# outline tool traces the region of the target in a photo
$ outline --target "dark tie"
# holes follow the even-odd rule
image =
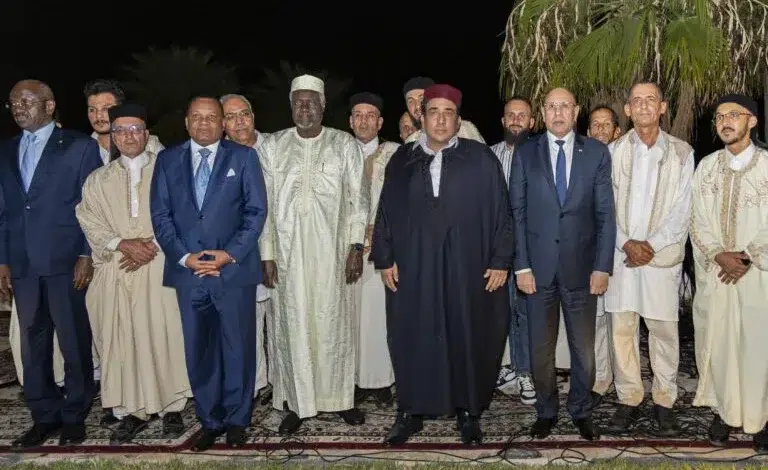
[[[556,163],[556,174],[555,178],[557,195],[561,206],[563,206],[565,202],[567,189],[566,170],[566,159],[564,149],[565,140],[556,140],[555,143],[559,146]]]

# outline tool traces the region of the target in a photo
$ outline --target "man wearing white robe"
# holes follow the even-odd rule
[[[357,348],[357,363],[356,384],[359,389],[356,397],[356,401],[361,401],[371,395],[380,407],[389,407],[393,401],[391,386],[395,381],[387,341],[386,308],[385,287],[380,276],[370,261],[365,258],[362,278],[353,286],[353,310],[359,316]],[[366,257],[370,250],[373,226],[375,222],[379,198],[383,185],[384,171],[389,160],[400,145],[382,140],[377,136],[383,124],[382,112],[383,100],[373,93],[364,92],[353,95],[350,99],[350,126],[362,150],[365,160],[364,171],[366,184],[363,186],[370,189],[370,205],[368,211],[368,228],[366,233],[364,253]]]
[[[711,408],[715,414],[709,430],[710,442],[718,446],[725,445],[729,438],[730,427],[743,428],[744,433],[753,434],[753,447],[760,453],[768,452],[768,376],[766,338],[768,327],[768,195],[768,150],[756,147],[751,137],[757,124],[758,106],[752,99],[742,95],[728,95],[717,101],[714,121],[718,135],[727,147],[704,158],[697,168],[693,184],[693,211],[691,234],[695,266],[696,292],[693,305],[696,357],[699,374],[698,386],[693,405]]]
[[[278,430],[284,434],[294,433],[306,418],[313,417],[319,412],[335,412],[349,425],[364,424],[364,415],[353,406],[356,365],[357,321],[349,300],[351,286],[360,278],[363,268],[363,252],[369,205],[368,191],[363,191],[364,161],[360,147],[350,133],[322,126],[322,119],[325,107],[324,82],[316,77],[303,74],[293,80],[289,97],[295,127],[272,134],[262,146],[262,163],[270,210],[260,241],[266,286],[273,289],[273,314],[267,319],[268,350],[273,371],[273,407],[288,410]]]
[[[638,339],[640,318],[644,319],[649,331],[649,353],[653,375],[652,396],[654,404],[653,415],[657,423],[659,435],[670,437],[678,434],[680,430],[672,410],[678,394],[677,379],[679,360],[678,316],[679,312],[679,288],[691,210],[691,185],[694,168],[694,155],[690,145],[662,131],[659,126],[660,118],[668,110],[661,89],[654,83],[638,82],[632,88],[624,108],[626,115],[632,119],[634,128],[611,145],[617,228],[616,253],[612,278],[605,296],[605,309],[612,314],[612,336],[614,359],[614,383],[620,404],[607,428],[608,432],[617,433],[626,432],[640,416],[639,406],[644,398]]]
[[[98,319],[98,353],[102,360],[102,405],[122,417],[121,423],[113,430],[111,440],[115,445],[129,442],[149,424],[150,415],[159,414],[163,417],[164,438],[177,438],[185,431],[181,413],[192,394],[187,377],[181,327],[181,319],[174,290],[163,286],[164,256],[155,242],[150,218],[149,195],[156,154],[146,150],[147,134],[145,109],[135,104],[122,104],[110,108],[109,113],[113,140],[121,156],[106,166],[95,171],[87,178],[83,188],[83,199],[76,209],[78,220],[92,249],[94,264],[94,277],[86,295],[86,303],[90,317]]]
[[[260,157],[261,147],[269,135],[255,130],[255,118],[250,101],[245,96],[234,94],[227,94],[220,98],[224,114],[224,128],[227,138],[245,146],[252,147]],[[265,319],[271,310],[270,292],[263,284],[259,284],[257,288],[256,309],[256,347],[257,355],[256,384],[254,390],[254,398],[258,397],[260,393],[269,383],[268,377],[269,369],[265,346]]]

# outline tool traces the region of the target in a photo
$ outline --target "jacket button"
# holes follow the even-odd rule
[[[205,217],[204,215],[200,215],[199,219],[202,220],[206,219],[205,218]]]
[[[559,244],[559,239],[555,239],[555,243],[558,244]]]
[[[32,208],[28,205],[26,206],[25,207],[26,210],[30,210]]]
[[[562,219],[564,217],[564,213],[560,213],[559,217]]]

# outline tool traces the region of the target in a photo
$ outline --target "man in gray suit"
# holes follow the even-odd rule
[[[555,352],[561,304],[564,315],[572,364],[570,390],[567,403],[568,411],[583,438],[590,440],[599,439],[599,432],[591,420],[592,405],[591,390],[595,377],[595,359],[594,352],[596,305],[597,296],[606,292],[609,276],[612,271],[616,230],[611,174],[610,154],[606,146],[596,140],[576,134],[574,128],[579,110],[574,97],[568,90],[560,88],[549,92],[544,102],[543,117],[548,132],[519,146],[514,157],[509,186],[515,224],[516,250],[514,265],[518,288],[527,296],[532,373],[538,398],[536,405],[537,418],[530,435],[543,440],[557,421],[558,403],[555,366]]]

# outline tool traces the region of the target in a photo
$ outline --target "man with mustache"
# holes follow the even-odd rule
[[[423,134],[422,106],[425,89],[435,83],[431,78],[418,76],[410,79],[404,84],[403,91],[407,109],[418,129],[405,139],[405,143],[417,142]],[[470,139],[485,143],[476,126],[467,120],[461,120],[460,126],[458,130],[457,137]]]
[[[263,145],[261,154],[270,209],[260,242],[265,274],[264,284],[273,290],[273,314],[268,319],[268,349],[273,372],[273,407],[288,410],[279,427],[280,434],[290,434],[298,430],[304,420],[323,412],[335,412],[349,425],[363,425],[365,417],[354,405],[357,333],[357,319],[352,307],[352,291],[363,270],[363,253],[369,206],[369,194],[364,188],[364,159],[360,146],[350,133],[323,126],[322,121],[326,104],[323,80],[311,75],[301,75],[292,81],[289,99],[295,126],[272,134]]]
[[[519,391],[522,403],[530,405],[534,404],[536,400],[536,394],[530,373],[530,366],[527,316],[524,305],[519,305],[517,298],[517,287],[513,281],[509,285],[512,314],[510,323],[508,348],[509,354],[509,362],[505,362],[499,373],[496,387],[503,391]],[[507,101],[504,107],[504,113],[501,120],[504,131],[504,140],[491,147],[501,163],[503,172],[508,183],[515,147],[527,140],[534,127],[535,123],[530,102],[526,97],[514,96]]]
[[[765,364],[767,354],[765,332],[768,328],[766,309],[768,298],[768,201],[764,188],[768,187],[768,151],[756,146],[754,138],[758,121],[758,104],[749,97],[732,93],[715,102],[714,122],[718,135],[726,147],[701,160],[694,175],[691,234],[695,266],[696,290],[693,307],[696,355],[699,377],[694,405],[712,409],[715,414],[709,430],[710,443],[720,447],[727,443],[732,427],[753,435],[754,449],[760,453],[768,452],[768,371]]]
[[[605,297],[605,311],[610,312],[614,361],[614,383],[620,403],[607,428],[610,433],[623,433],[630,429],[641,415],[640,406],[645,394],[640,367],[639,334],[640,318],[644,320],[649,332],[649,353],[653,375],[652,396],[654,404],[653,416],[657,423],[659,435],[669,437],[678,435],[680,431],[673,409],[678,393],[679,338],[678,334],[679,292],[685,248],[691,214],[691,187],[694,170],[694,156],[692,146],[660,129],[660,119],[668,108],[659,85],[642,81],[631,87],[624,111],[635,127],[611,145],[617,231],[613,275]]]

